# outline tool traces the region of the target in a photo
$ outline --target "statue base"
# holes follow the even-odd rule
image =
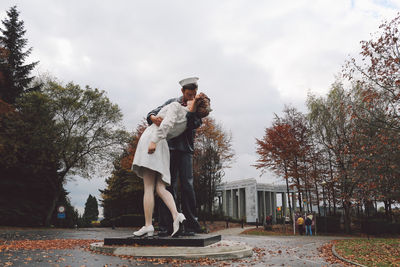
[[[205,258],[219,260],[227,260],[238,259],[246,257],[251,257],[253,253],[253,248],[241,242],[225,240],[220,241],[204,247],[184,246],[158,246],[141,246],[136,244],[131,246],[127,245],[106,245],[102,242],[98,243],[94,243],[90,245],[90,249],[95,252],[111,254],[117,256],[131,256],[135,257],[158,258],[189,259],[203,259]],[[129,241],[133,239],[125,239]],[[164,240],[169,238],[163,238]],[[189,239],[185,237],[184,239]]]
[[[189,236],[169,237],[171,236],[163,237],[156,236],[150,237],[141,237],[131,236],[127,237],[105,238],[104,241],[104,246],[123,245],[127,245],[150,246],[155,246],[194,247],[203,247],[208,246],[217,242],[221,241],[221,235],[203,234],[197,234],[193,236]]]

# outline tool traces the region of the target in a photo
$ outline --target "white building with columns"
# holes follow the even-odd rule
[[[246,218],[246,222],[253,223],[257,221],[263,223],[267,215],[272,215],[272,223],[276,223],[277,213],[277,199],[281,197],[280,201],[282,208],[282,214],[285,218],[287,211],[287,190],[286,185],[278,185],[262,183],[258,183],[256,179],[252,178],[242,180],[224,183],[217,187],[217,192],[222,201],[221,201],[223,214],[234,219],[239,219]],[[295,198],[294,190],[289,190],[292,200]],[[291,201],[291,203],[295,203],[295,201]]]

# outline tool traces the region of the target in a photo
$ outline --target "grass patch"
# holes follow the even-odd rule
[[[352,261],[368,266],[400,266],[400,238],[393,239],[375,238],[373,239],[361,239],[339,240],[335,242],[336,250],[341,256]]]
[[[284,228],[274,228],[271,230],[265,230],[261,227],[262,228],[256,228],[248,229],[242,232],[241,234],[256,235],[260,236],[269,235],[281,236],[284,235],[293,235],[293,230],[291,229],[286,229],[286,232]]]

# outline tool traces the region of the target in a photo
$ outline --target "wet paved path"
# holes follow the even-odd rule
[[[338,238],[332,237],[315,236],[311,237],[289,236],[263,236],[237,235],[244,229],[236,228],[230,228],[216,233],[222,234],[222,239],[244,242],[251,246],[258,248],[265,253],[260,257],[256,254],[251,258],[244,259],[237,261],[227,261],[233,266],[245,266],[249,265],[256,266],[339,266],[337,265],[331,265],[319,257],[319,253],[317,249],[325,243]],[[0,266],[109,266],[154,266],[151,262],[136,261],[133,259],[124,259],[117,257],[98,254],[80,249],[75,249],[71,250],[29,250],[7,251],[0,251]],[[131,235],[133,228],[118,228],[113,230],[109,228],[71,229],[28,229],[24,230],[4,229],[0,229],[0,240],[27,240],[70,239],[98,239],[102,240],[106,237],[119,237]],[[189,263],[184,266],[192,266]]]
[[[319,255],[318,248],[330,241],[339,238],[317,236],[309,237],[304,237],[297,236],[293,237],[287,236],[259,236],[242,235],[238,236],[226,236],[224,239],[234,240],[244,242],[254,247],[264,249],[265,255],[253,266],[341,266],[339,265],[333,265],[326,262]]]

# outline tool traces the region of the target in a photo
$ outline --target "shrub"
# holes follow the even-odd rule
[[[201,221],[207,220],[208,221],[222,221],[226,220],[225,216],[223,214],[219,213],[212,214],[208,212],[202,211],[198,214],[198,220]]]
[[[118,217],[109,219],[104,219],[100,222],[101,226],[106,227],[116,226],[117,227],[136,227],[143,226],[144,224],[144,215],[132,214],[125,214],[127,215],[122,215]]]
[[[392,223],[384,220],[368,219],[366,218],[365,220],[361,222],[361,232],[368,234],[377,235],[387,234],[394,235],[400,234],[400,223]]]
[[[339,216],[317,216],[316,219],[316,224],[318,231],[318,232],[337,233],[341,231],[341,227],[340,218]]]

